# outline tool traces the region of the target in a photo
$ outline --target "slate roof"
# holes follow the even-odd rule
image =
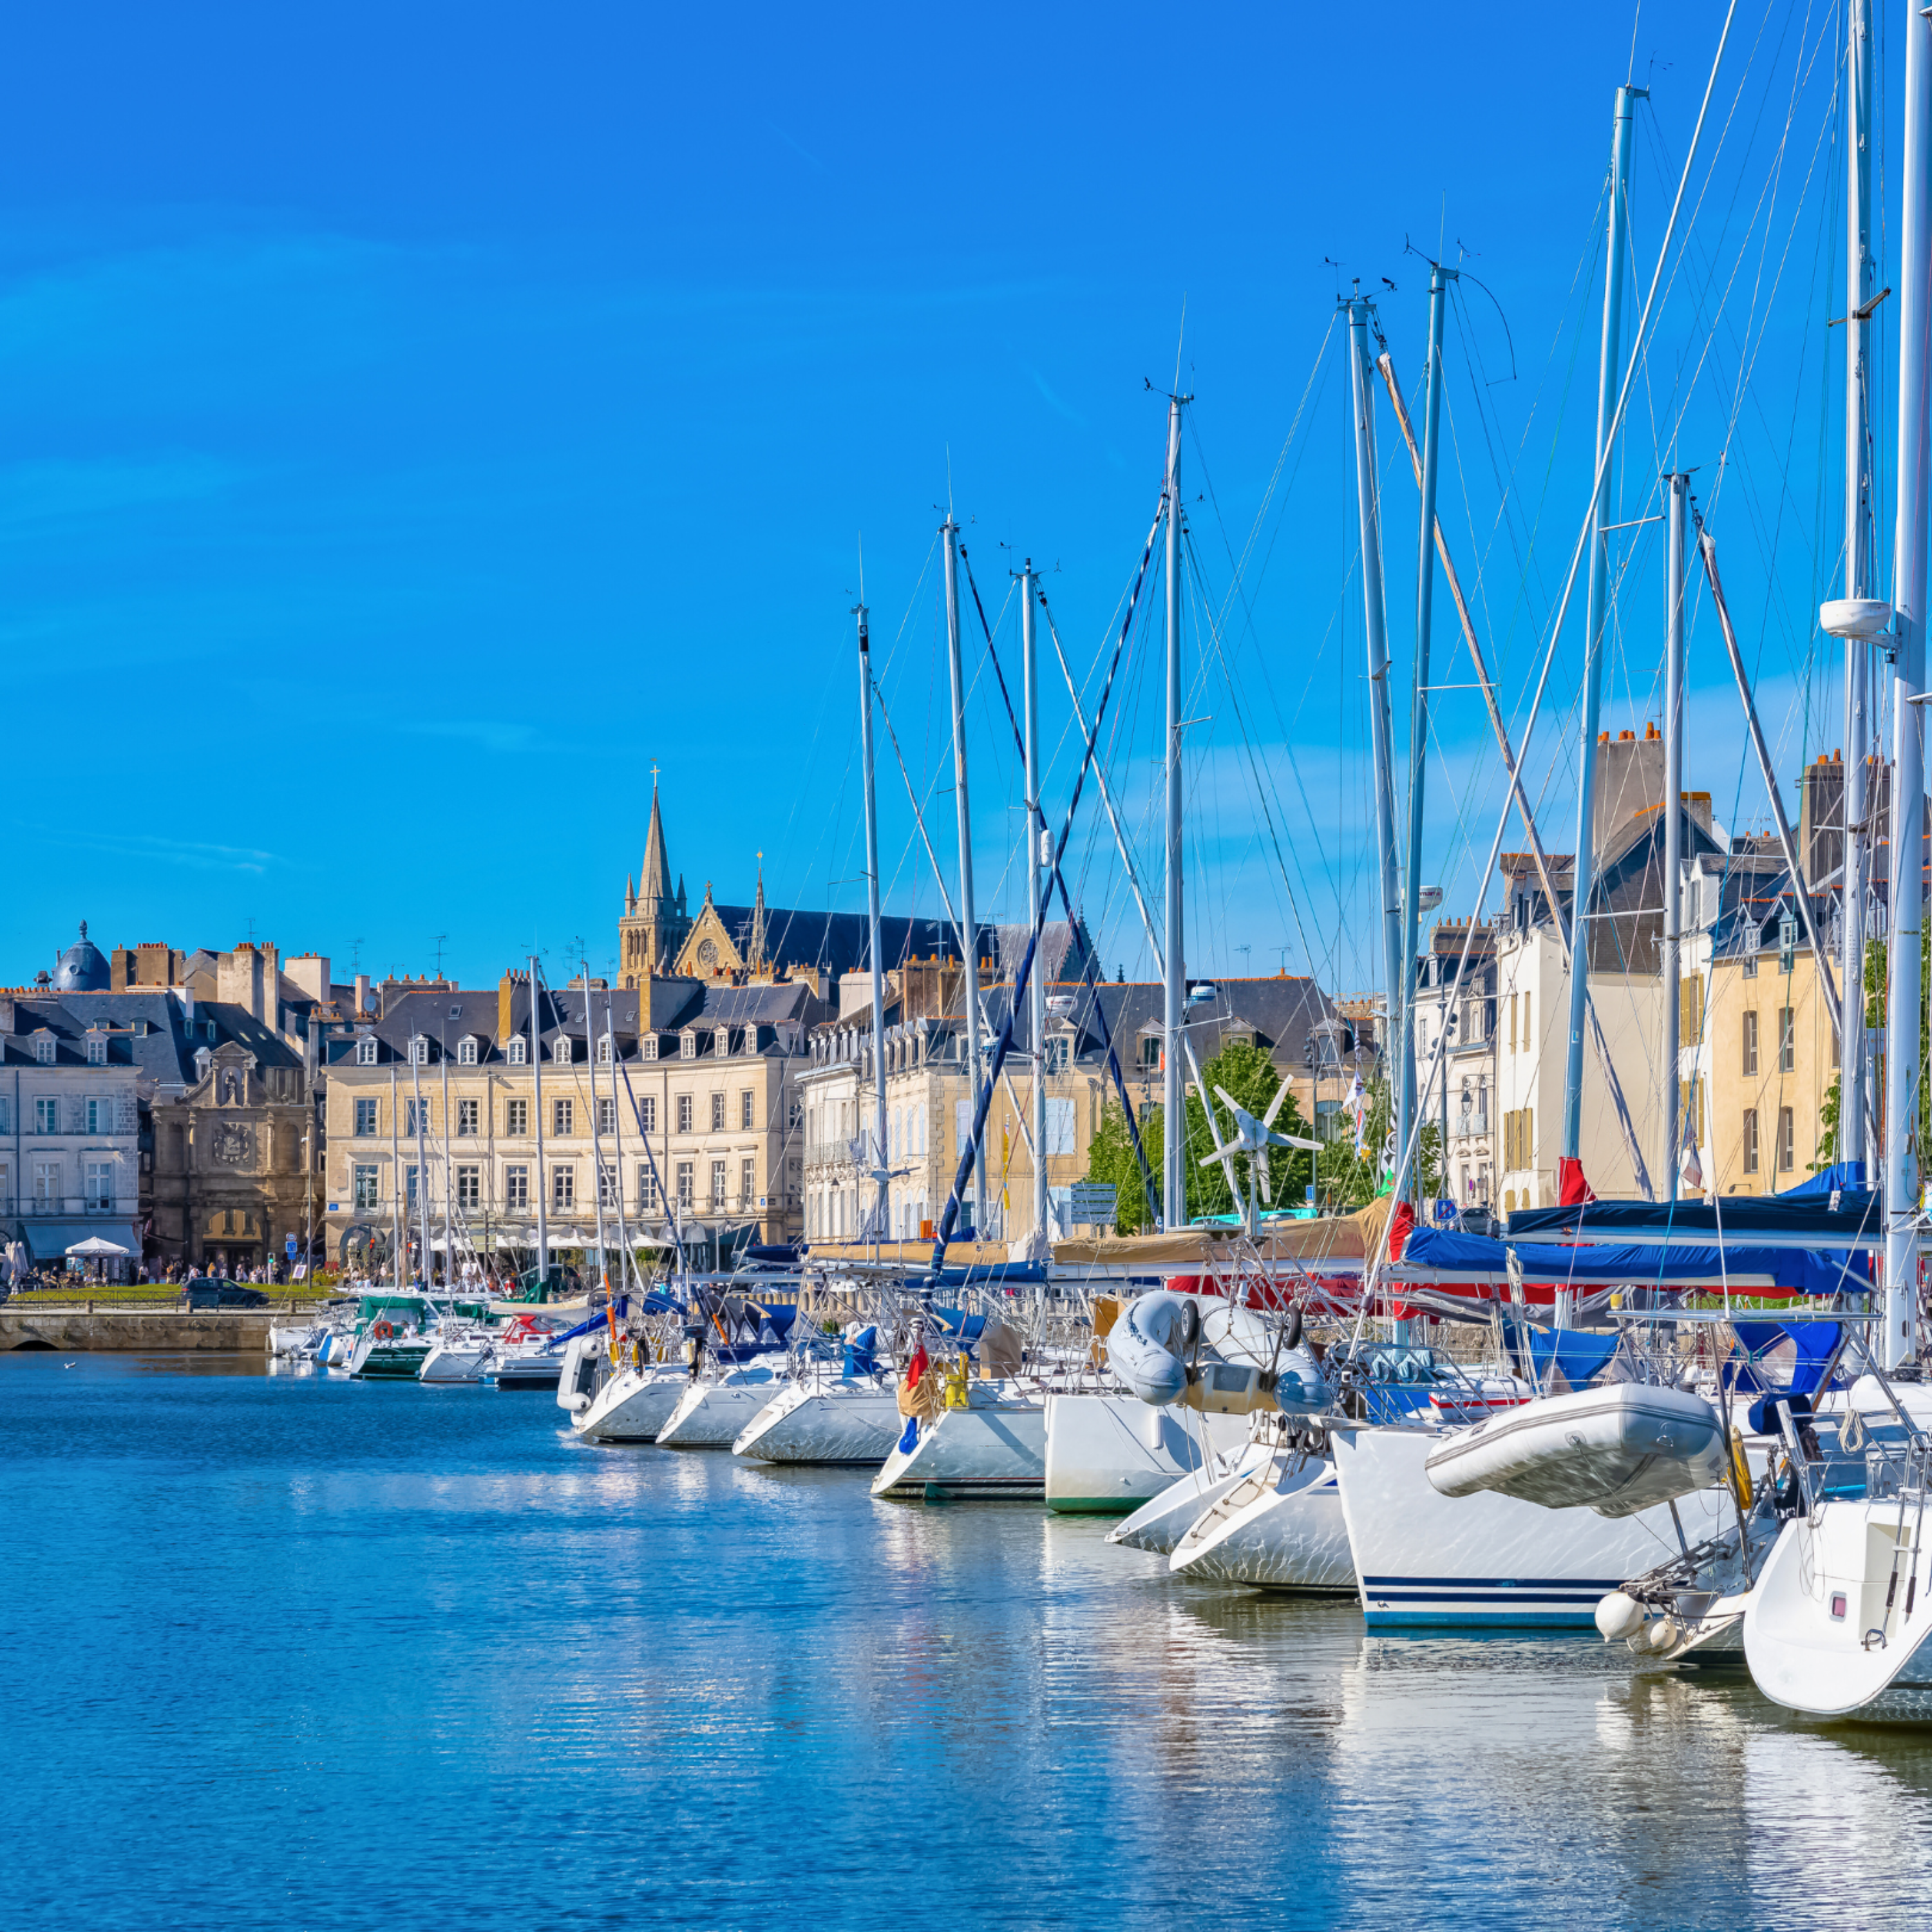
[[[838,976],[869,965],[867,914],[788,909],[767,905],[764,910],[766,958],[770,962],[790,967],[812,967]],[[944,919],[881,916],[881,952],[888,970],[914,957],[957,956],[958,947],[952,924]],[[714,903],[712,908],[741,956],[749,956],[754,908]],[[998,928],[981,924],[981,957],[992,957],[998,950]]]
[[[182,1000],[164,988],[117,992],[69,992],[50,998],[14,996],[15,1031],[0,1036],[0,1053],[7,1065],[34,1064],[30,1035],[44,1026],[54,1033],[58,1042],[56,1064],[85,1064],[85,1033],[93,1022],[127,1030],[138,1019],[148,1025],[143,1034],[117,1030],[109,1036],[110,1065],[134,1064],[145,1084],[155,1087],[191,1085],[196,1078],[195,1052],[233,1040],[254,1054],[261,1066],[300,1066],[302,1055],[276,1033],[232,1002],[197,1001],[193,1022],[188,1021]]]
[[[663,1036],[692,1025],[703,1030],[796,1021],[809,1026],[825,1016],[826,1006],[802,982],[746,986],[685,979],[652,981],[648,988],[647,1030]],[[380,1064],[407,1061],[409,1042],[419,1033],[430,1040],[433,1063],[446,1040],[453,1056],[462,1037],[473,1034],[480,1039],[479,1064],[504,1064],[506,1040],[497,1036],[498,994],[493,989],[439,988],[394,993],[388,1000],[382,1017],[359,1029],[378,1040]],[[547,1064],[554,1062],[554,1043],[560,1034],[573,1042],[572,1062],[587,1058],[590,1031],[603,1032],[608,1013],[623,1058],[636,1054],[641,996],[639,988],[591,989],[590,1027],[586,1027],[582,988],[541,988],[538,1036]],[[512,1031],[527,1038],[530,1006],[527,980],[513,986],[510,1004]],[[356,1037],[341,1034],[325,1042],[325,1058],[330,1065],[355,1064]]]

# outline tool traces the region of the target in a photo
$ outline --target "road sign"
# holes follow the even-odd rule
[[[291,1232],[286,1236],[285,1244],[286,1256],[290,1262],[293,1261],[296,1254],[298,1245],[296,1237]]]
[[[1118,1212],[1117,1188],[1114,1184],[1078,1182],[1070,1187],[1070,1219],[1076,1224],[1089,1226],[1111,1226],[1116,1221]]]

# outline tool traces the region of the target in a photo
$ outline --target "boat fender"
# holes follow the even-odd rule
[[[1654,1653],[1662,1653],[1674,1648],[1682,1640],[1684,1634],[1682,1624],[1673,1616],[1666,1616],[1653,1624],[1648,1630],[1647,1640],[1650,1648]]]
[[[1595,1609],[1594,1622],[1606,1642],[1634,1638],[1642,1631],[1647,1620],[1646,1606],[1620,1589],[1604,1595]]]

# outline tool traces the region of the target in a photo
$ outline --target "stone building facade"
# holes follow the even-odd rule
[[[801,1226],[803,1118],[796,1088],[808,1031],[825,1011],[806,984],[736,986],[656,977],[639,988],[532,988],[527,975],[508,974],[494,993],[452,988],[392,993],[380,1013],[326,1042],[328,1158],[325,1209],[331,1254],[388,1252],[400,1223],[418,1258],[426,1226],[429,1249],[535,1258],[539,1199],[554,1254],[595,1249],[600,1209],[610,1247],[622,1229],[634,1246],[666,1246],[671,1238],[712,1250],[794,1238]]]

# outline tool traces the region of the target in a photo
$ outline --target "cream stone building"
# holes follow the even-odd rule
[[[1092,962],[1086,938],[1060,924],[1048,928],[1048,998],[1043,1058],[1046,1109],[1046,1173],[1052,1240],[1072,1232],[1072,1188],[1089,1173],[1093,1140],[1120,1094],[1107,1054],[1112,1046],[1137,1120],[1160,1108],[1164,988],[1076,976]],[[971,1114],[956,960],[914,962],[888,975],[886,1096],[890,1238],[909,1240],[941,1218],[970,1133]],[[807,1239],[834,1242],[862,1238],[875,1197],[870,1178],[878,1101],[872,1070],[868,978],[848,980],[842,1018],[815,1034],[811,1066],[800,1082],[807,1097]],[[1315,1108],[1317,1078],[1332,1090],[1355,1069],[1357,1034],[1311,980],[1281,976],[1216,982],[1211,998],[1192,1008],[1189,1034],[1202,1066],[1236,1041],[1260,1048],[1290,1084],[1306,1118]],[[1034,1232],[1031,1110],[1036,1063],[1023,1008],[1004,1076],[991,1100],[983,1140],[988,1204],[984,1238],[1013,1243]],[[985,963],[985,1022],[989,1040],[1006,1015],[1010,986],[998,979],[1000,961],[1016,962],[1024,950],[1024,931],[1008,928],[994,934]],[[1361,1065],[1373,1057],[1364,1036]]]
[[[800,1081],[806,1112],[806,1238],[815,1241],[928,1239],[942,1214],[972,1128],[971,1092],[964,1061],[964,1023],[931,1012],[908,1017],[896,974],[885,1037],[886,1128],[884,1165],[890,1171],[886,1227],[873,1230],[878,1098],[869,1006],[815,1030],[810,1064]],[[1101,1074],[1094,1053],[1080,1054],[1081,1032],[1070,1015],[1048,1018],[1046,1050],[1046,1168],[1052,1240],[1071,1232],[1071,1188],[1085,1175],[1102,1107]],[[1035,1159],[1031,1122],[1033,1083],[1040,1076],[1034,1056],[1023,1046],[1011,1056],[989,1108],[983,1136],[987,1181],[987,1226],[975,1231],[988,1240],[1013,1241],[1033,1232]],[[989,1024],[1004,1018],[1003,993],[988,998]],[[968,1184],[962,1226],[970,1225],[974,1192]]]
[[[419,1256],[425,1218],[431,1252],[442,1249],[448,1228],[458,1250],[534,1257],[540,1201],[554,1253],[594,1248],[601,1209],[609,1245],[617,1245],[620,1218],[633,1245],[664,1246],[671,1235],[706,1252],[796,1238],[802,1223],[803,1114],[796,1078],[806,1064],[806,1035],[825,1010],[804,982],[745,986],[658,978],[638,988],[540,988],[534,1003],[527,975],[508,974],[494,993],[446,988],[398,993],[348,1036],[328,1041],[327,1216],[332,1252],[356,1248],[386,1253],[399,1219],[409,1225],[406,1246]]]
[[[1680,993],[1680,1103],[1699,1156],[1704,1193],[1764,1195],[1789,1188],[1837,1156],[1822,1136],[1823,1102],[1839,1074],[1838,1042],[1818,986],[1816,962],[1782,856],[1768,841],[1738,839],[1732,852],[1701,862],[1693,872],[1687,898],[1690,926]],[[1812,904],[1827,946],[1836,950],[1839,930],[1834,902],[1819,895]]]

